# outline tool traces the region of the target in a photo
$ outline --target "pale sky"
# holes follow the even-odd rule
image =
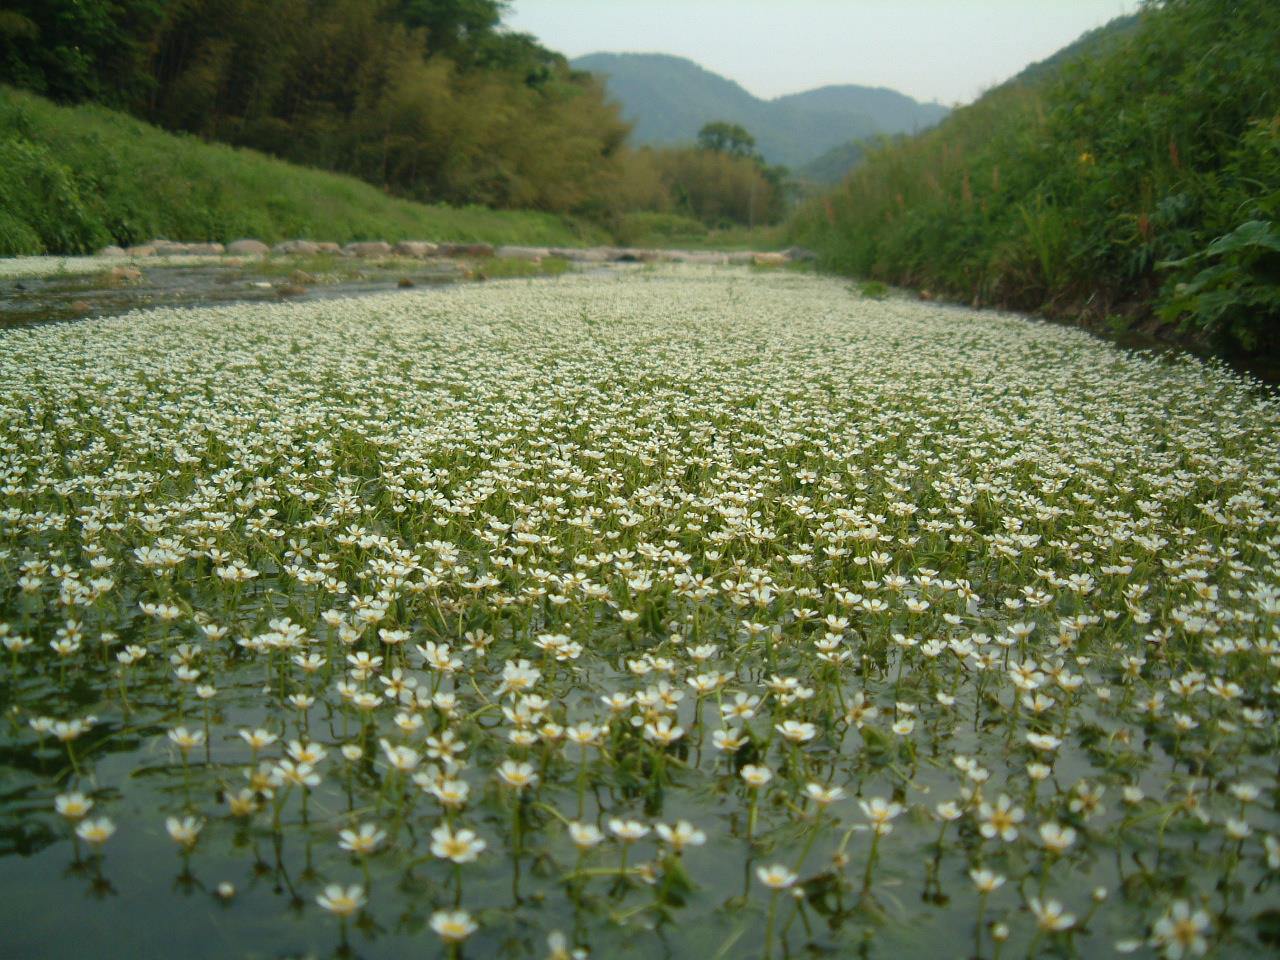
[[[571,57],[597,52],[648,52],[681,55],[737,82],[758,97],[768,98],[830,84],[849,83],[893,88],[923,101],[937,100],[946,104],[969,102],[986,89],[1010,77],[1027,64],[1045,58],[1087,30],[1140,7],[1139,0],[514,0],[505,22],[511,29],[532,34],[548,47]]]

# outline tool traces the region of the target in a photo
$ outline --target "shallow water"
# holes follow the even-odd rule
[[[277,257],[265,262],[249,260],[235,265],[212,257],[178,264],[154,264],[142,259],[128,262],[142,273],[139,280],[113,280],[109,275],[115,261],[104,261],[100,273],[50,273],[32,277],[0,278],[0,328],[62,320],[112,316],[133,310],[155,307],[194,307],[253,302],[268,303],[284,300],[310,301],[397,291],[401,280],[410,280],[414,286],[430,286],[455,282],[465,277],[465,267],[455,261],[410,259],[354,261],[336,257],[314,257],[295,261],[306,276],[296,278],[290,264],[296,260]]]
[[[255,957],[444,955],[429,915],[460,903],[480,924],[463,955],[544,958],[556,929],[597,957],[992,956],[991,920],[1011,927],[1003,955],[1108,956],[1182,900],[1209,912],[1216,955],[1246,958],[1271,945],[1275,879],[1262,839],[1280,832],[1275,768],[1278,409],[1244,382],[1174,357],[1142,357],[1020,318],[903,302],[855,302],[828,280],[717,270],[665,270],[347,299],[137,312],[125,318],[28,327],[0,333],[0,624],[34,645],[0,652],[0,915],[8,957]],[[428,850],[441,805],[390,765],[377,740],[415,746],[446,725],[464,739],[471,801],[457,817],[488,845],[458,871]],[[550,719],[608,725],[579,801],[579,749],[551,739],[515,746],[502,670],[515,658],[532,660]],[[248,785],[253,756],[237,730],[259,726],[281,736],[260,755],[275,762],[295,737],[325,746],[316,788],[260,789],[252,817],[231,816],[225,797]],[[338,689],[357,650],[403,666],[419,687],[457,693],[455,719],[439,703],[358,708]],[[631,872],[619,882],[620,844],[610,839],[578,861],[561,817],[606,825],[616,815],[651,826],[687,819],[707,836],[677,863],[651,832],[627,852]],[[119,829],[96,856],[54,809],[55,796],[82,790]],[[749,744],[734,758],[713,748],[718,699],[760,695]],[[983,839],[977,805],[1005,793],[1028,812],[1014,841]],[[611,721],[601,696],[655,690],[663,676],[685,694],[672,710],[628,708]],[[1009,667],[1032,657],[1054,702],[1040,719],[1019,704]],[[327,883],[364,885],[369,906],[344,925],[315,902]],[[1078,921],[1071,934],[1038,934],[1028,901],[1041,894],[1061,900]],[[903,802],[872,867],[862,798]],[[389,835],[366,865],[338,847],[339,829],[373,822]],[[778,862],[796,868],[800,898],[780,894],[770,940],[770,897],[754,870]],[[508,757],[532,762],[541,780],[519,804],[494,773]],[[1060,736],[1046,781],[1030,783],[1028,732]],[[96,723],[68,748],[30,721],[92,714]],[[413,645],[445,641],[463,662],[448,678],[424,666]],[[1239,695],[1170,692],[1190,669],[1241,686]],[[1261,790],[1244,813],[1252,834],[1237,846],[1223,830],[1244,808],[1227,791],[1244,782]],[[930,638],[972,642],[996,659],[980,671],[971,656],[920,652]],[[1035,834],[1050,821],[1075,827],[1078,840],[1055,862]],[[388,607],[350,638],[319,615],[332,610],[348,625],[381,590]],[[685,733],[661,751],[632,724],[663,714]],[[189,855],[166,834],[165,817],[189,815],[205,823]],[[1009,878],[981,907],[968,871],[981,865]],[[1080,783],[1105,786],[1104,810],[1089,816],[1070,809]],[[558,664],[537,643],[549,632],[581,642],[579,656]],[[753,809],[740,767],[767,764],[774,777]],[[722,670],[725,688],[696,708],[688,679]],[[813,740],[791,749],[775,731],[788,718],[815,724]],[[167,734],[178,726],[209,734],[185,762]],[[681,571],[707,576],[713,593],[699,602],[677,592]],[[837,668],[814,655],[827,628],[852,658]],[[806,782],[846,789],[818,820]],[[881,710],[861,731],[845,712],[861,692]],[[814,691],[794,702],[769,689],[776,672]],[[71,617],[82,640],[65,658],[49,648]],[[236,559],[259,575],[234,587],[214,573]],[[942,801],[963,800],[967,812],[944,830],[933,810]],[[174,574],[146,567],[151,550],[177,550]],[[1019,620],[1037,624],[1026,643],[996,645]],[[914,728],[890,729],[902,702],[916,707]],[[976,759],[990,779],[967,779],[952,759]],[[113,584],[85,598],[100,557]],[[128,643],[149,650],[133,667],[116,660]],[[200,678],[176,676],[184,642]],[[577,573],[608,589],[594,598],[573,586]],[[332,575],[331,587],[303,585],[297,571]],[[1026,587],[1049,591],[1029,605],[1009,606]],[[173,604],[174,620],[146,614],[141,604]],[[397,711],[421,717],[420,730],[400,732]],[[1136,708],[1156,692],[1168,701],[1157,715]],[[1036,543],[1011,546],[1011,530],[1036,530]],[[1198,726],[1179,734],[1172,715],[1185,711]],[[387,644],[376,630],[399,627],[410,637]],[[1140,654],[1143,668],[1126,680],[1124,657]],[[1239,650],[1214,650],[1209,638],[1241,640]],[[287,697],[306,690],[316,702],[300,710]],[[1206,818],[1179,806],[1190,789]],[[772,583],[753,599],[738,585]],[[290,642],[281,616],[304,629]]]

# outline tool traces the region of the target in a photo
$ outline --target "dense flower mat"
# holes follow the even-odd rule
[[[0,334],[0,697],[0,918],[16,956],[120,955],[359,956],[649,957],[1078,955],[1251,956],[1280,939],[1276,705],[1280,648],[1279,405],[1220,367],[1122,352],[1074,330],[929,304],[862,300],[837,282],[789,274],[678,268],[312,304],[153,312]]]

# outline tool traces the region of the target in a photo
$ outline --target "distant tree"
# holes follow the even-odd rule
[[[0,0],[0,82],[31,88],[59,100],[96,100],[123,107],[167,128],[262,150],[295,162],[346,172],[415,199],[582,213],[600,209],[621,177],[628,128],[597,78],[571,70],[564,57],[543,47],[533,36],[500,29],[507,0]]]
[[[0,81],[32,89],[61,101],[93,99],[116,105],[124,105],[151,86],[148,41],[154,27],[164,18],[165,0],[5,0],[0,15]]]
[[[698,133],[698,144],[702,149],[737,157],[747,158],[755,157],[756,140],[742,125],[721,121],[714,121],[704,125]]]
[[[429,52],[446,54],[457,60],[466,60],[479,41],[495,32],[508,5],[507,0],[400,0],[393,9],[395,18],[411,29],[425,29]]]

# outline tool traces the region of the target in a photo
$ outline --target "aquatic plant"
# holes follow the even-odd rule
[[[70,943],[69,916],[126,955],[173,924],[253,949],[506,956],[762,956],[810,952],[952,954],[970,938],[974,955],[1253,954],[1275,938],[1274,888],[1280,860],[1275,711],[1280,691],[1280,585],[1277,578],[1280,405],[1223,366],[1118,350],[1078,332],[1010,316],[866,297],[814,276],[683,267],[352,300],[151,312],[0,333],[0,639],[4,659],[0,876],[14,949]],[[99,897],[146,898],[148,918],[65,895],[82,881]]]

